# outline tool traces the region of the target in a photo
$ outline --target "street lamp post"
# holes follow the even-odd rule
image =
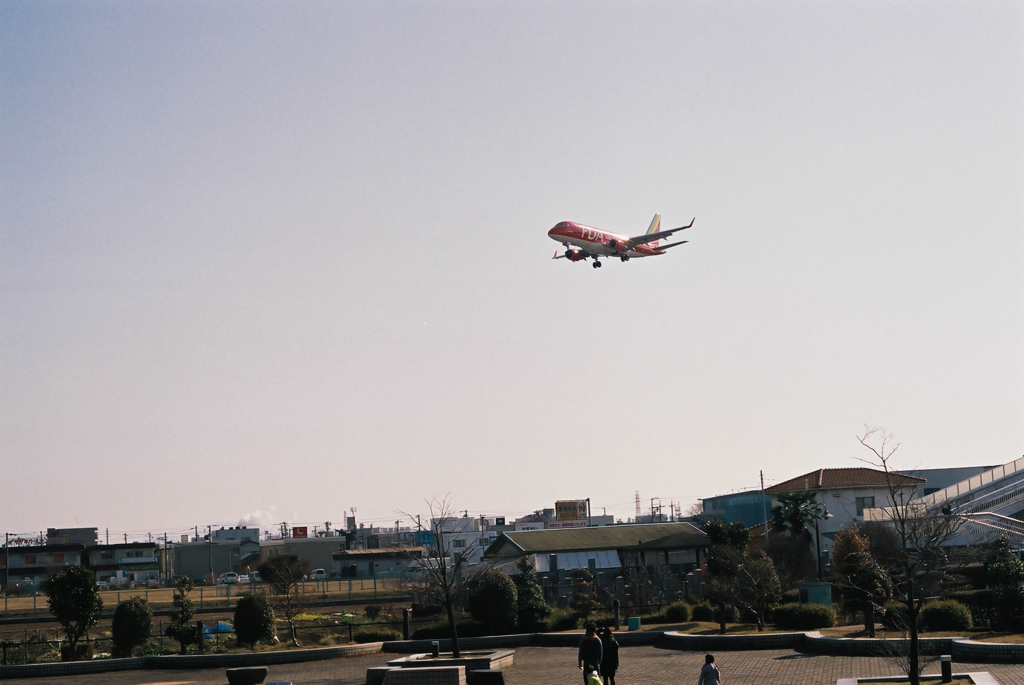
[[[815,527],[816,543],[817,561],[818,577],[819,581],[823,581],[823,574],[821,558],[820,532],[819,527],[819,521],[832,518],[832,514],[828,511],[826,506],[822,503],[817,503],[813,509],[813,514]]]

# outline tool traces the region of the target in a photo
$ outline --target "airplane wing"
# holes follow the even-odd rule
[[[631,248],[641,244],[645,244],[666,238],[679,231],[692,227],[695,220],[694,218],[688,225],[659,232],[646,234],[641,236],[633,237],[629,239],[629,247]]]

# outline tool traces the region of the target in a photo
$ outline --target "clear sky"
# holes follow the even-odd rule
[[[424,498],[447,494],[472,514],[516,516],[564,499],[590,497],[596,511],[632,517],[635,495],[682,503],[756,485],[762,468],[769,484],[821,467],[859,466],[866,453],[854,438],[865,424],[885,426],[903,441],[898,466],[909,468],[1003,463],[1024,455],[1024,13],[1019,2],[73,2],[39,1],[0,4],[0,526],[13,533],[80,524],[134,535],[207,525],[339,522],[351,506],[361,521],[394,522],[397,510],[426,513]],[[697,219],[686,244],[663,257],[604,265],[553,261],[549,227],[568,219],[632,235],[642,233],[657,211],[668,228]]]

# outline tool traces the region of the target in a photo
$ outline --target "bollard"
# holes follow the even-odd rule
[[[403,620],[403,640],[410,640],[410,616],[408,608],[402,608]]]
[[[198,653],[205,653],[205,644],[204,623],[200,621],[196,623],[198,631]]]
[[[870,638],[875,638],[875,629],[874,606],[872,602],[869,602],[866,607],[864,612],[865,618],[865,628]]]
[[[720,629],[720,633],[724,635],[726,632],[726,607],[724,601],[720,601],[718,606]]]
[[[439,658],[439,641],[431,641],[432,658]]]
[[[941,661],[941,683],[952,683],[951,655],[941,655],[940,659]]]
[[[617,598],[613,600],[614,626],[615,631],[619,630],[621,626],[620,615],[620,602]]]

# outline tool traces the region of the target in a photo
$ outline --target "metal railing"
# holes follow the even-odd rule
[[[304,581],[299,584],[299,592],[305,601],[344,601],[375,600],[401,593],[407,593],[411,580],[407,575],[383,575],[374,577],[318,581]],[[237,600],[243,593],[267,588],[265,584],[224,584],[212,586],[196,586],[190,596],[197,610],[201,612],[211,608],[229,608],[237,604]],[[115,607],[124,599],[139,597],[145,599],[154,610],[170,609],[173,601],[174,588],[139,588],[118,590],[99,590],[105,606],[104,616],[111,615]],[[49,612],[45,595],[36,590],[26,595],[3,594],[3,618],[16,616],[37,618],[47,616]]]
[[[1024,522],[1005,516],[989,512],[965,515],[969,526],[981,527],[989,531],[994,531],[1006,535],[1012,540],[1019,543],[1024,541]]]
[[[952,485],[940,491],[923,496],[916,501],[929,509],[936,508],[950,500],[969,495],[977,495],[977,490],[1013,475],[1018,474],[1024,475],[1024,457],[993,468],[969,479]]]

